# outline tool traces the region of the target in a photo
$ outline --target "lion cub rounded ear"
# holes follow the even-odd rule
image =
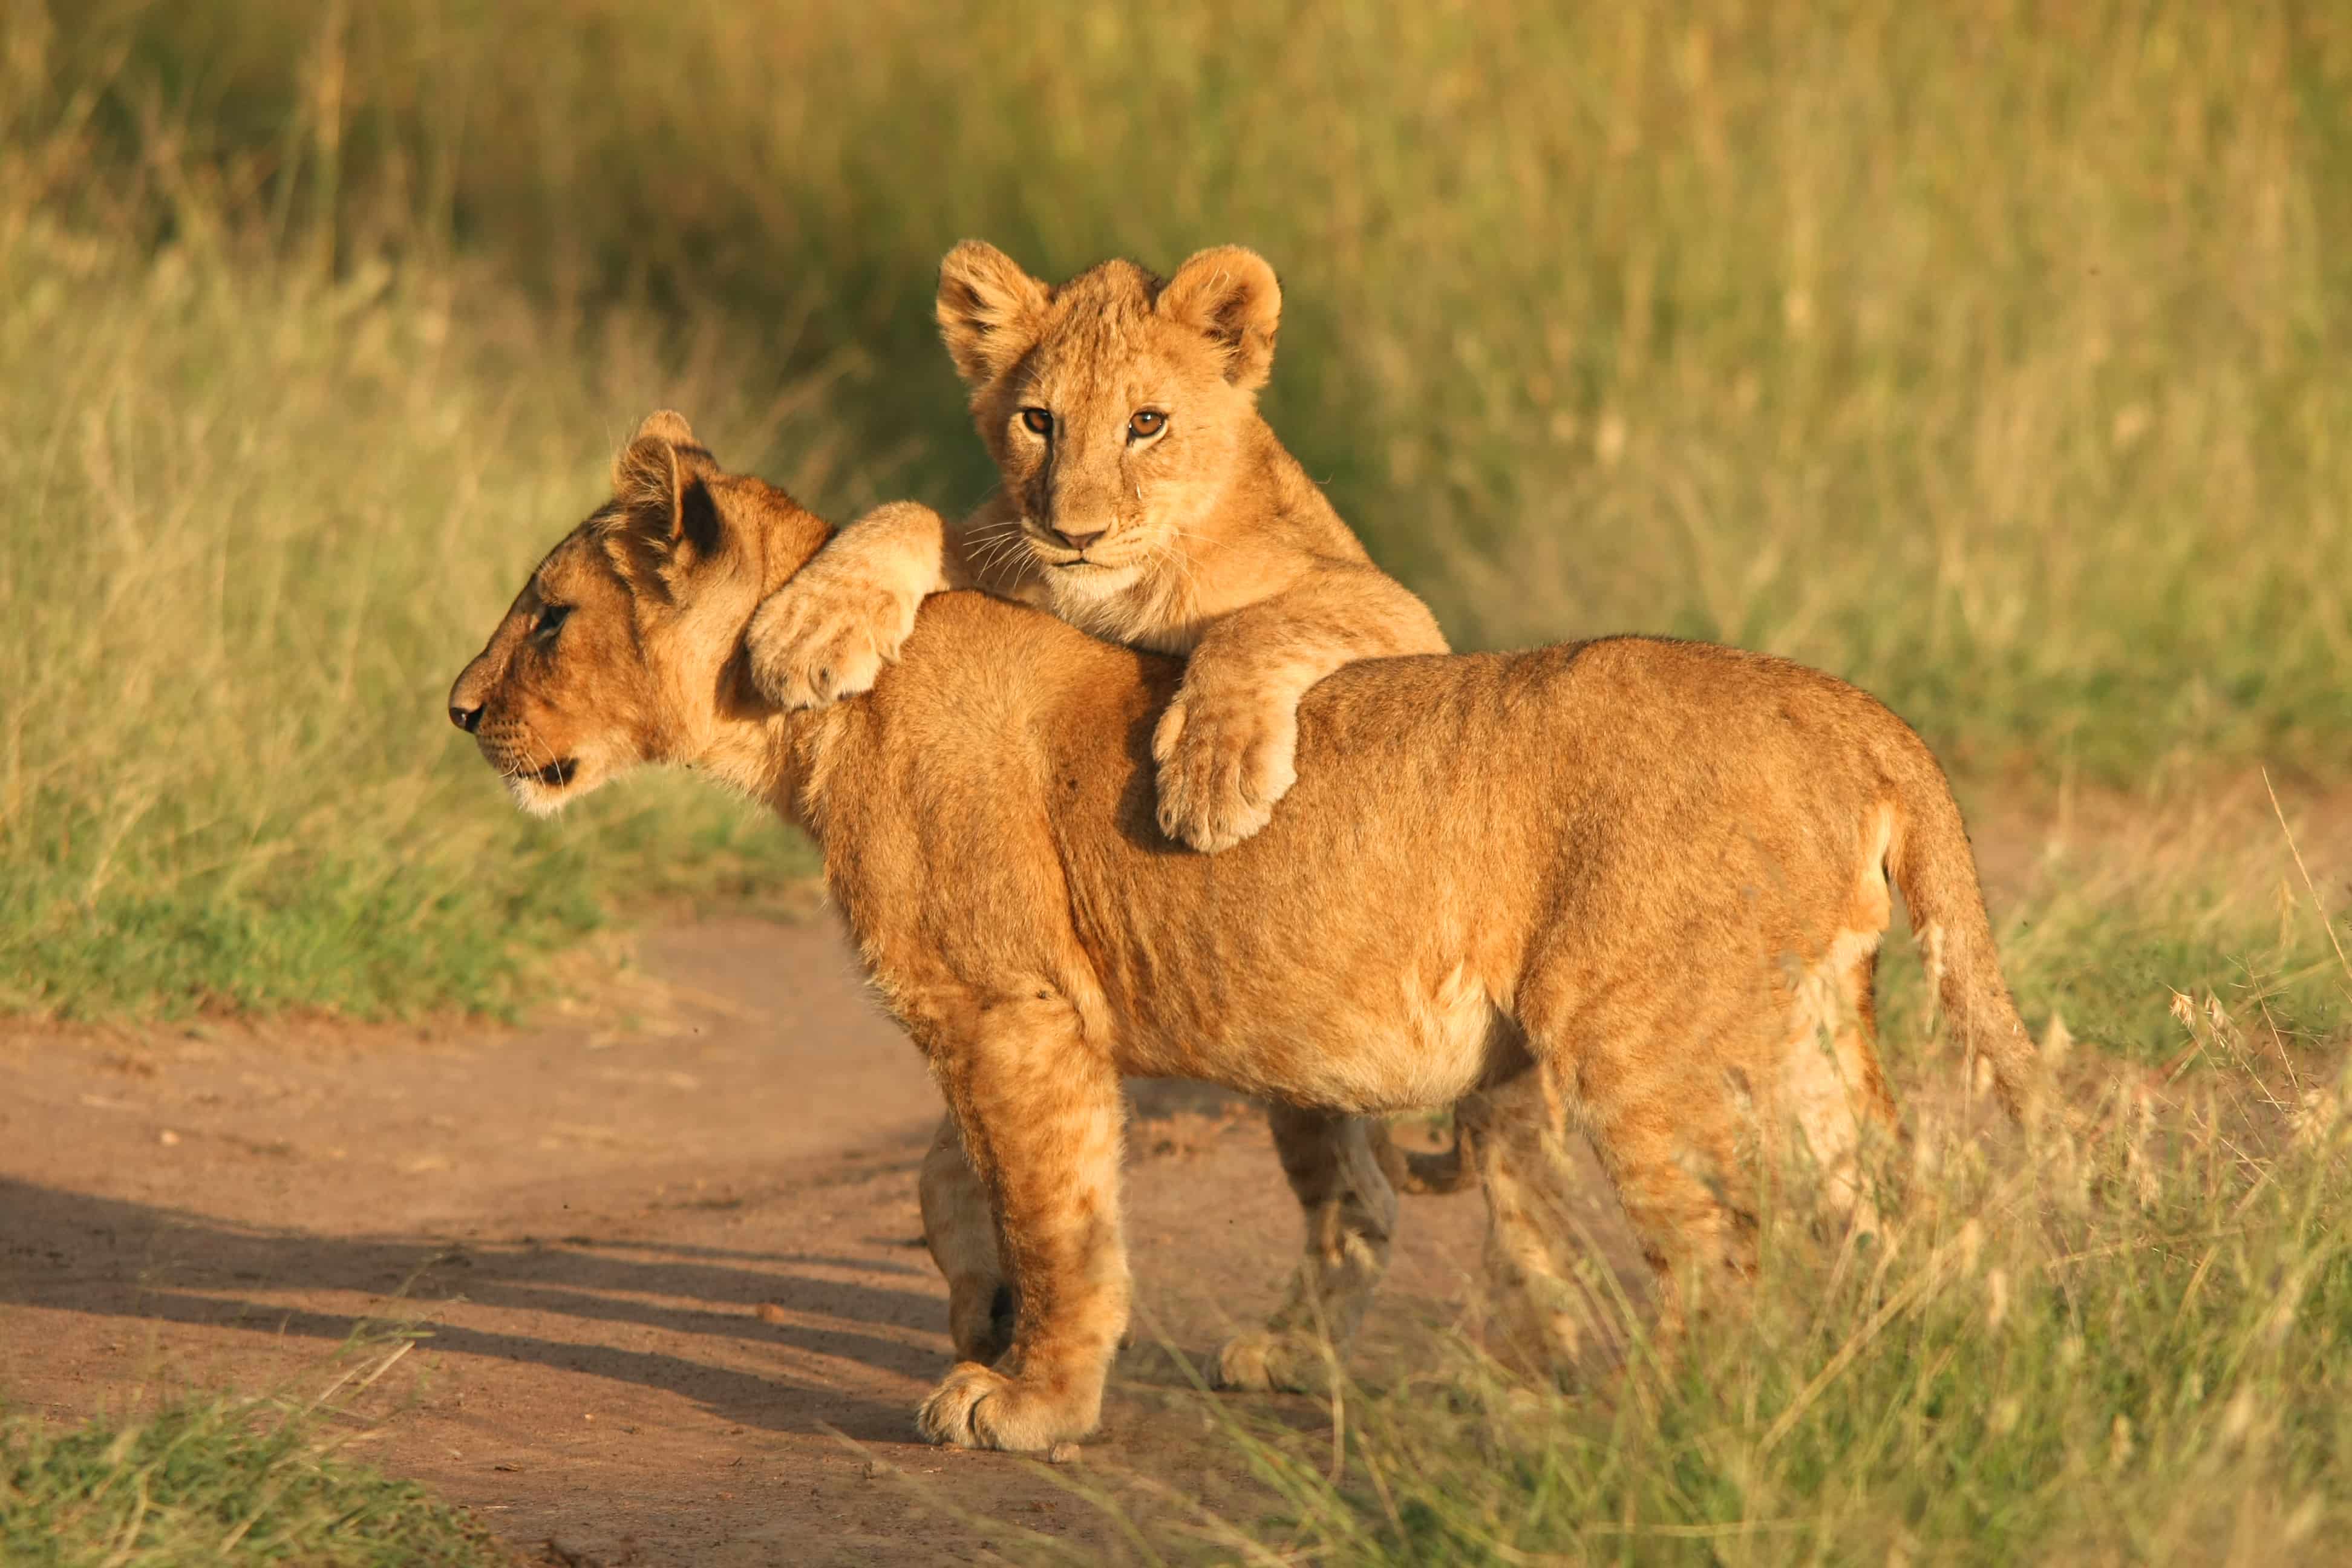
[[[652,413],[642,421],[633,438],[633,443],[653,437],[659,437],[675,445],[694,447],[700,445],[684,416],[675,410],[664,408]]]
[[[692,459],[712,463],[711,454],[696,437],[684,416],[665,408],[649,415],[641,423],[635,435],[614,459],[612,480],[615,496],[622,499],[677,488],[675,475]]]
[[[678,409],[653,409],[612,463],[612,494],[622,499],[674,491],[695,466],[719,467]]]
[[[962,380],[977,389],[1010,370],[1036,342],[1052,290],[1001,251],[982,241],[966,240],[950,251],[941,264],[935,311],[946,346]]]
[[[709,451],[698,443],[682,415],[663,409],[648,416],[614,459],[612,479],[614,498],[635,512],[656,542],[668,546],[684,542],[706,554],[716,552],[720,542],[717,513],[702,475],[712,463]]]
[[[1281,307],[1280,285],[1272,268],[1260,255],[1245,247],[1228,245],[1201,251],[1189,258],[1159,294],[1155,308],[1163,317],[1200,331],[1223,352],[1226,381],[1247,391],[1261,387],[1269,376]]]

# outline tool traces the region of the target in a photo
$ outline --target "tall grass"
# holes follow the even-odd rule
[[[1286,1519],[1249,1521],[1248,1532],[1296,1560],[1385,1563],[2322,1563],[2340,1561],[2352,1500],[2347,1477],[2352,1264],[2343,1232],[2344,1086],[2332,1081],[2255,1120],[2201,1092],[2179,1106],[2124,1099],[2107,1138],[2088,1150],[2063,1140],[1990,1158],[1944,1128],[1923,1134],[1912,1200],[1874,1246],[1834,1245],[1796,1223],[1767,1221],[1754,1293],[1691,1335],[1663,1365],[1639,1351],[1629,1367],[1556,1398],[1469,1365],[1348,1402],[1353,1463],[1335,1470],[1328,1444],[1261,1433],[1246,1445],[1285,1500]]]
[[[2258,784],[2200,791],[2186,801],[2134,800],[2116,822],[2045,827],[2036,837],[2040,871],[2010,906],[1998,934],[2003,969],[2032,1026],[2045,1031],[2053,1020],[2109,1058],[2162,1068],[2275,1069],[2282,1052],[2326,1077],[2352,1023],[2352,974],[2343,963],[2352,934],[2343,886],[2309,884],[2298,838],[2324,866],[2340,864],[2352,840],[2313,837],[2332,825],[2317,813],[2297,819],[2277,815],[2273,798]],[[1925,1036],[1931,1009],[1916,944],[1890,942],[1880,967],[1882,1014],[1892,1041]],[[2180,1016],[2184,1006],[2203,1022],[2185,1032]]]
[[[1180,1524],[1160,1561],[1496,1565],[1692,1564],[2337,1563],[2352,1514],[2352,1070],[2315,1039],[2352,1004],[2352,967],[2303,889],[2278,916],[2277,948],[2303,967],[2292,984],[2200,994],[2195,959],[2163,972],[2173,991],[2158,1072],[2123,1072],[2047,1030],[2045,1049],[2083,1125],[2017,1131],[1964,1079],[1956,1047],[1912,1004],[1883,1018],[1907,1139],[1877,1153],[1882,1221],[1867,1235],[1816,1221],[1798,1197],[1809,1173],[1767,1171],[1755,1273],[1667,1346],[1648,1337],[1648,1310],[1592,1247],[1580,1266],[1589,1346],[1562,1384],[1500,1367],[1458,1340],[1431,1364],[1371,1366],[1331,1400],[1331,1425],[1306,1432],[1204,1394],[1202,1415],[1232,1436],[1273,1499],[1250,1517],[1218,1514],[1165,1488],[1150,1494]],[[2077,933],[2010,932],[2028,969],[2084,946]],[[2171,895],[2189,927],[2243,917],[2231,894]],[[1077,1560],[1040,1536],[1024,1542],[1036,1562]],[[1116,1512],[1118,1489],[1080,1479],[1075,1489]]]
[[[326,1006],[376,1016],[441,1005],[505,1008],[530,990],[529,958],[597,924],[615,892],[682,896],[807,874],[806,847],[704,791],[630,792],[574,824],[537,827],[510,812],[441,714],[447,685],[551,536],[598,501],[601,467],[626,429],[611,409],[655,403],[659,387],[699,389],[714,441],[762,446],[794,416],[746,396],[761,381],[665,369],[652,339],[614,324],[549,377],[538,361],[545,326],[492,289],[371,269],[331,282],[261,255],[169,250],[154,260],[34,220],[1,242],[0,402],[0,1007],[83,1014],[155,1005]]]
[[[1318,7],[806,4],[246,0],[205,5],[52,0],[0,19],[0,1005],[87,1012],[205,1000],[384,1010],[511,1002],[535,952],[598,918],[619,889],[762,885],[803,868],[780,837],[696,795],[636,790],[552,831],[513,820],[438,713],[440,692],[529,559],[592,501],[607,447],[652,404],[684,405],[730,460],[761,467],[834,514],[899,492],[961,508],[988,482],[928,317],[935,258],[957,237],[985,234],[1051,276],[1120,251],[1165,267],[1199,244],[1238,238],[1276,259],[1290,300],[1270,415],[1375,547],[1473,644],[1636,627],[1723,638],[1803,657],[1881,691],[1964,770],[2126,782],[2179,763],[2352,765],[2343,673],[2352,657],[2352,30],[2327,6],[1931,5]]]
[[[931,499],[960,506],[986,484],[925,309],[937,256],[960,235],[986,234],[1055,277],[1119,251],[1164,266],[1213,239],[1261,246],[1287,279],[1290,325],[1269,404],[1279,426],[1376,546],[1473,642],[1646,626],[1769,647],[1822,663],[1882,691],[1967,757],[2072,757],[2113,777],[2196,750],[2334,763],[2352,759],[2340,672],[2352,654],[2351,393],[2338,371],[2352,349],[2352,26],[2331,6],[2161,3],[1768,5],[1706,0],[1640,7],[1215,5],[1181,10],[890,1],[771,5],[400,0],[360,9],[248,0],[236,6],[93,11],[58,45],[73,60],[130,57],[106,117],[136,140],[138,103],[200,128],[209,157],[287,214],[333,210],[345,260],[425,230],[488,252],[564,306],[617,297],[722,312],[777,363],[847,372],[833,407],[864,455],[920,454],[905,477]]]

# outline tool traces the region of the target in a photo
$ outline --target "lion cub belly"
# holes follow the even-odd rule
[[[1425,976],[1402,977],[1391,985],[1346,995],[1338,986],[1304,980],[1287,986],[1279,1003],[1255,1008],[1251,1017],[1226,1019],[1223,1029],[1173,1031],[1152,1026],[1133,1031],[1122,1068],[1138,1075],[1197,1077],[1293,1104],[1354,1112],[1387,1112],[1450,1105],[1524,1055],[1517,1031],[1485,985],[1462,965],[1433,980]]]

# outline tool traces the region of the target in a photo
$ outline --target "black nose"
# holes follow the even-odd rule
[[[447,710],[450,720],[457,728],[470,734],[477,731],[482,715],[481,706],[463,707],[453,705]]]
[[[1074,531],[1056,527],[1050,531],[1055,538],[1069,548],[1082,553],[1090,545],[1103,537],[1108,530],[1101,528],[1084,531]]]

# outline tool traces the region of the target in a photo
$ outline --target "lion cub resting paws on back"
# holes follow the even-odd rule
[[[764,697],[791,711],[868,690],[910,634],[919,603],[935,591],[971,586],[1034,606],[1107,640],[1188,658],[1181,682],[1153,731],[1159,827],[1202,852],[1224,850],[1261,831],[1295,782],[1296,710],[1303,693],[1336,668],[1360,658],[1447,651],[1427,607],[1380,569],[1255,409],[1255,393],[1268,379],[1282,299],[1273,270],[1256,253],[1229,246],[1195,254],[1165,284],[1131,262],[1112,259],[1055,289],[984,243],[965,242],[943,260],[935,313],[1003,482],[959,530],[911,502],[882,507],[847,529],[761,606],[746,639],[752,679]],[[1451,1191],[1470,1179],[1462,1148],[1436,1157],[1398,1152],[1377,1121],[1274,1108],[1272,1131],[1305,1221],[1307,1252],[1272,1322],[1225,1348],[1227,1381],[1295,1386],[1325,1365],[1325,1337],[1345,1346],[1385,1264],[1395,1216],[1395,1190]],[[986,1200],[951,1124],[943,1124],[921,1183],[927,1242],[950,1289],[950,1329],[961,1360],[987,1364],[1011,1342],[1018,1296],[1001,1262]]]
[[[1000,489],[957,531],[909,502],[881,508],[850,527],[760,611],[748,640],[754,684],[784,709],[813,708],[868,689],[910,633],[919,601],[933,591],[971,586],[1036,606],[1107,640],[1189,658],[1184,679],[1154,734],[1159,824],[1168,836],[1205,852],[1224,849],[1261,830],[1295,780],[1296,709],[1304,691],[1339,666],[1366,658],[1447,651],[1433,617],[1417,598],[1381,570],[1257,412],[1254,396],[1269,376],[1281,297],[1272,268],[1252,250],[1229,246],[1195,254],[1164,284],[1129,261],[1111,260],[1052,289],[989,245],[966,241],[943,262],[936,310],[950,353],[971,393],[971,413],[1003,475]]]

